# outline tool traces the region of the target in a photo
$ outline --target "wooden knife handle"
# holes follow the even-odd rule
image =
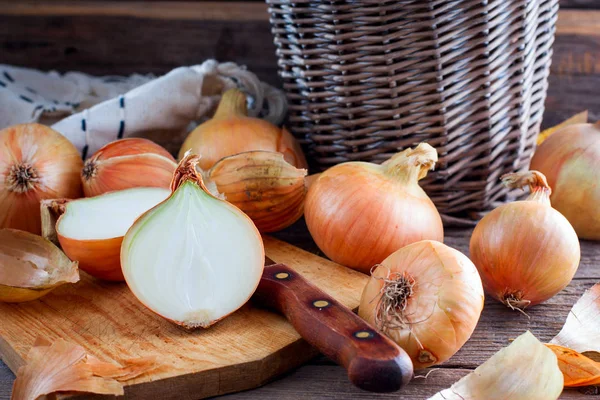
[[[413,373],[413,366],[410,358],[404,350],[391,340],[377,332],[374,328],[355,314],[319,289],[290,268],[282,264],[266,266],[258,288],[254,296],[259,302],[282,313],[306,341],[330,358],[346,368],[350,381],[355,385],[363,389],[375,392],[389,392],[398,390],[411,380]]]

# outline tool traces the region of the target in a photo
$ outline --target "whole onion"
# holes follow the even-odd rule
[[[554,208],[559,211],[568,219],[580,238],[596,240],[600,239],[600,183],[600,123],[594,124],[578,124],[567,126],[549,136],[537,149],[531,163],[531,168],[539,171],[546,175],[548,183],[553,190],[550,199]]]
[[[22,230],[37,234],[41,233],[40,201],[45,199],[64,198],[79,198],[83,192],[79,175],[83,165],[79,152],[64,136],[48,127],[37,123],[11,126],[0,131],[0,228],[10,228]]]
[[[283,154],[285,161],[298,168],[307,168],[306,160],[298,142],[285,128],[281,128],[265,120],[248,116],[246,95],[238,89],[230,89],[224,93],[213,118],[201,124],[190,133],[184,142],[179,153],[179,158],[182,159],[188,150],[200,156],[199,167],[204,170],[208,170],[222,158],[244,152],[256,150],[278,152]]]
[[[543,174],[535,170],[523,173],[507,174],[501,178],[507,187],[516,188],[529,185],[531,193],[526,200],[513,202],[499,206],[488,214],[477,224],[470,241],[470,255],[479,272],[486,292],[509,307],[515,309],[520,309],[540,303],[550,298],[568,285],[577,270],[580,258],[580,249],[577,235],[565,217],[550,206],[549,196],[551,191]]]
[[[462,253],[439,242],[427,240],[411,244],[396,251],[374,268],[371,278],[364,289],[359,308],[359,315],[367,321],[373,324],[401,346],[412,358],[415,368],[423,368],[440,363],[448,359],[459,350],[470,337],[478,321],[483,308],[484,298],[481,280],[473,263]]]
[[[404,246],[425,239],[443,241],[443,227],[441,218],[435,206],[418,183],[434,165],[437,160],[437,154],[434,148],[423,142],[414,149],[407,149],[397,154],[381,165],[363,162],[349,162],[337,165],[320,174],[310,185],[305,202],[305,216],[307,225],[314,240],[321,250],[331,259],[343,265],[368,273],[373,265],[380,262],[396,250]]]

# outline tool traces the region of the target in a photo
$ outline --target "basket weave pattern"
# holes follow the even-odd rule
[[[502,174],[527,168],[533,151],[543,112],[559,0],[397,0],[393,1],[351,0],[320,1],[316,0],[267,0],[281,73],[289,102],[289,121],[291,132],[301,140],[308,154],[320,169],[342,162],[360,160],[382,162],[399,150],[426,141],[438,150],[440,161],[423,185],[447,221],[451,222],[475,215],[507,197],[508,193],[498,180]]]

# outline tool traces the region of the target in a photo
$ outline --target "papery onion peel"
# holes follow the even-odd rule
[[[84,348],[76,344],[59,339],[50,344],[46,339],[38,339],[26,357],[26,365],[20,367],[16,375],[11,400],[33,400],[59,392],[93,393],[111,395],[124,395],[123,386],[120,382],[135,378],[155,368],[156,362],[154,357],[126,360],[123,367],[101,361],[86,352]]]
[[[510,345],[497,352],[483,364],[451,386],[433,396],[428,400],[554,400],[558,399],[563,389],[563,377],[557,363],[557,359],[553,352],[537,340],[530,332],[526,332],[513,341]]]
[[[22,302],[34,300],[41,297],[60,285],[79,281],[77,262],[72,262],[62,251],[49,241],[39,236],[27,232],[10,229],[0,229],[0,301],[7,302]]]

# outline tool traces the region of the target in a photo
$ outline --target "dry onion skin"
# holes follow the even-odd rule
[[[554,189],[550,199],[554,208],[564,215],[574,228],[580,238],[595,240],[600,239],[600,188],[598,184],[600,167],[600,123],[594,124],[579,124],[567,126],[550,135],[537,149],[531,162],[531,168],[538,170],[547,176],[549,185]]]
[[[128,138],[112,142],[104,146],[85,162],[81,175],[83,190],[86,197],[96,196],[107,192],[127,189],[135,187],[158,187],[169,188],[173,173],[177,165],[174,158],[161,146],[147,139],[139,138]]]
[[[568,315],[565,324],[561,330],[549,343],[566,347],[581,353],[588,352],[596,352],[600,353],[600,284],[595,284],[593,287],[586,291],[578,301],[574,305]]]
[[[257,288],[264,268],[264,249],[261,236],[251,219],[235,206],[212,195],[206,188],[200,175],[197,171],[198,156],[189,154],[180,163],[174,175],[171,196],[141,216],[129,230],[124,238],[121,251],[121,266],[128,286],[141,303],[157,314],[177,324],[187,328],[208,327],[244,305]]]
[[[577,236],[572,227],[564,216],[551,207],[549,198],[551,190],[546,181],[544,175],[537,171],[530,171],[523,173],[508,174],[502,177],[504,184],[511,188],[518,188],[528,185],[531,192],[525,201],[517,201],[499,206],[488,214],[477,224],[470,241],[470,255],[478,270],[487,293],[510,308],[520,310],[542,302],[552,297],[568,285],[576,272],[580,258],[580,248]]]
[[[562,373],[558,366],[557,359],[553,352],[537,340],[530,332],[526,332],[513,341],[510,345],[496,353],[483,364],[451,386],[433,396],[428,400],[554,400],[558,399],[563,389],[563,380]]]
[[[48,127],[37,123],[31,123],[11,126],[0,131],[0,228],[10,228],[22,230],[37,234],[41,234],[40,211],[40,201],[44,199],[63,198],[76,198],[81,196],[82,192],[79,174],[83,165],[79,152],[64,136]]]
[[[425,143],[421,143],[414,149],[407,149],[397,154],[381,165],[364,162],[349,162],[336,165],[322,173],[310,184],[305,203],[305,217],[308,228],[318,247],[332,260],[343,265],[368,273],[373,265],[380,262],[399,248],[421,240],[443,240],[443,227],[441,218],[434,204],[418,184],[434,166],[437,159],[437,150]]]
[[[445,361],[458,351],[470,337],[479,319],[484,303],[484,293],[480,278],[474,265],[464,254],[439,242],[433,241],[421,241],[407,246],[396,251],[374,268],[372,275],[363,291],[358,312],[361,317],[378,328],[405,350],[411,358],[416,369],[428,367]]]
[[[101,361],[87,353],[83,347],[60,339],[51,344],[46,339],[38,339],[26,357],[26,365],[19,368],[14,382],[11,400],[35,400],[58,392],[89,393],[112,395],[124,395],[122,382],[135,378],[155,368],[156,364],[155,358],[144,358],[125,360],[123,367]]]
[[[143,188],[134,188],[108,193],[94,197],[68,201],[60,207],[64,212],[58,219],[56,223],[56,234],[62,249],[72,260],[77,260],[82,270],[99,279],[114,281],[124,281],[120,264],[120,251],[123,238],[128,229],[132,226],[135,220],[145,212],[168,197],[170,193],[170,189],[151,187]]]
[[[562,346],[550,344],[545,345],[554,352],[557,357],[560,370],[563,374],[565,387],[582,387],[600,384],[600,362],[594,360],[574,350]]]
[[[286,161],[297,168],[307,168],[305,157],[297,141],[285,128],[280,128],[265,120],[248,116],[246,95],[241,91],[235,88],[229,90],[224,93],[213,118],[201,124],[190,133],[184,142],[179,153],[179,159],[183,158],[186,152],[190,151],[200,156],[199,167],[203,170],[208,170],[222,158],[248,151],[260,150],[278,152],[283,154]]]
[[[62,251],[49,241],[39,236],[28,232],[10,229],[0,229],[0,302],[23,302],[38,299],[60,285],[79,281],[77,262],[72,262]]]
[[[219,194],[223,195],[225,199],[239,208],[251,218],[261,233],[274,232],[285,228],[297,221],[303,214],[306,191],[305,180],[307,170],[297,168],[285,161],[283,155],[275,152],[259,151],[251,151],[242,153],[224,158],[216,163],[206,174],[207,182],[214,183]]]

